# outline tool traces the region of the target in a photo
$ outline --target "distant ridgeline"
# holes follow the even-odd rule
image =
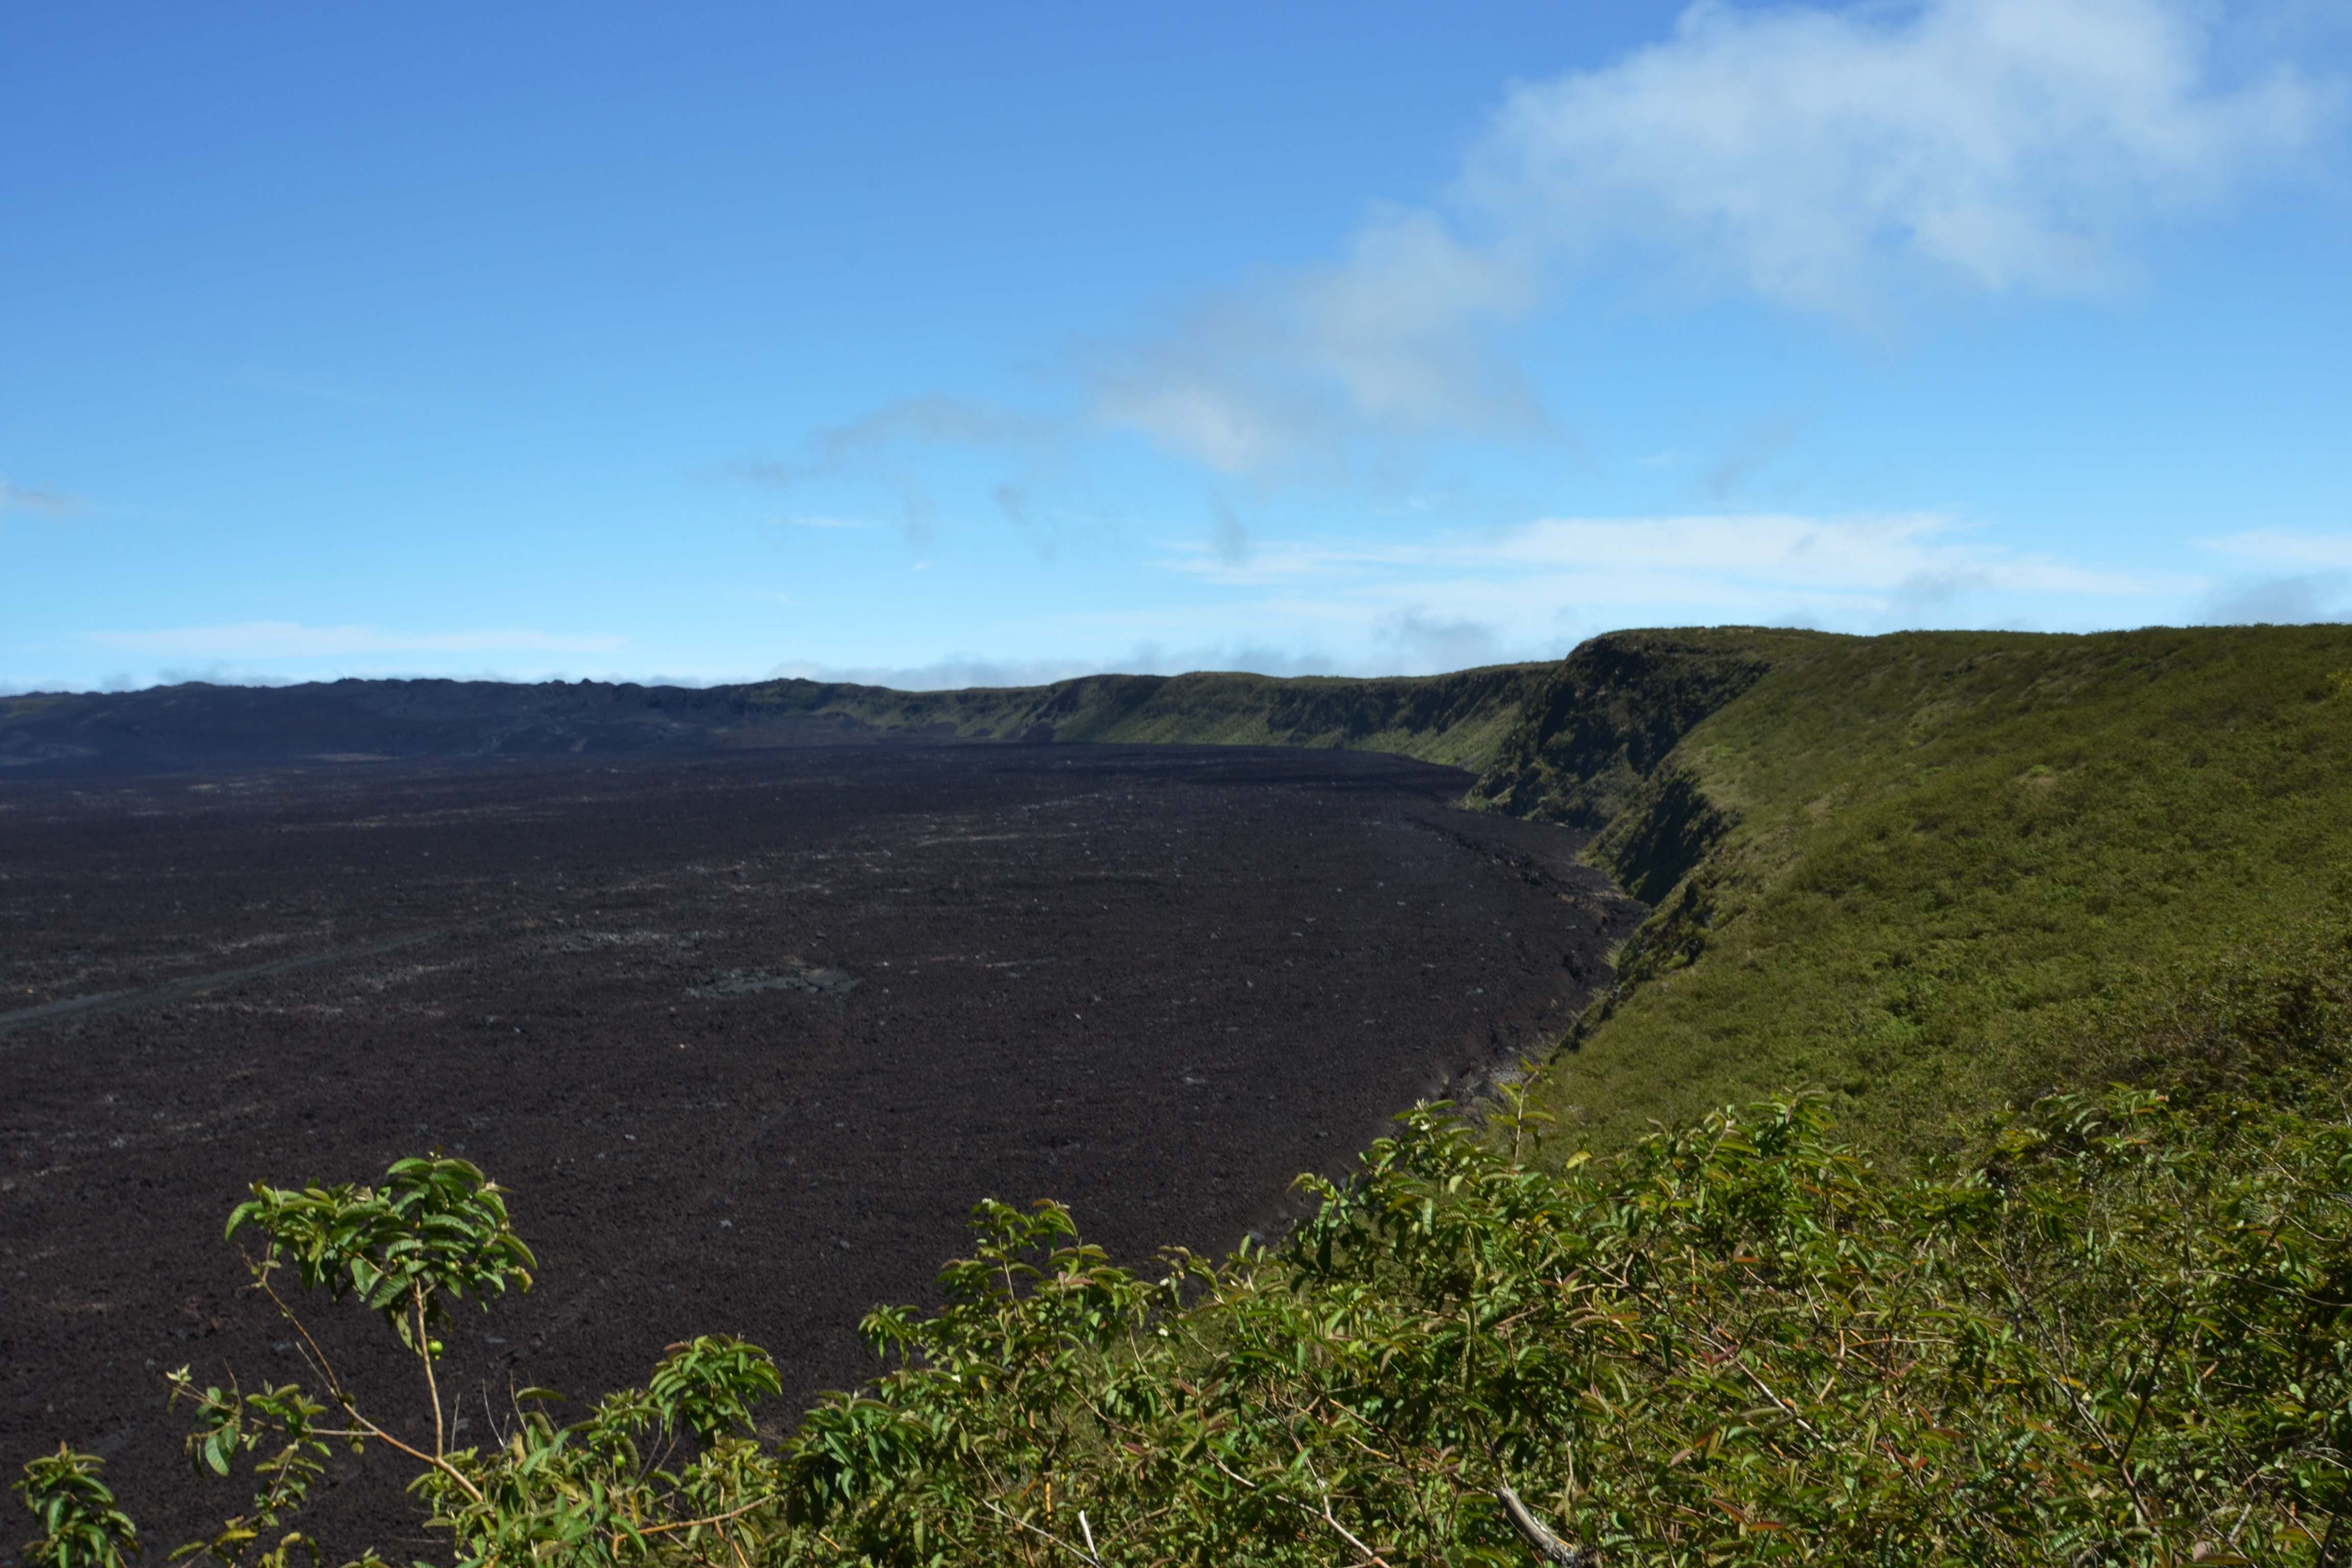
[[[2146,998],[2177,994],[2183,966],[2345,925],[2352,888],[2352,627],[2158,629],[2087,637],[1927,632],[1866,638],[1752,628],[1621,632],[1591,639],[1563,660],[1420,678],[1276,679],[1244,673],[1089,677],[1036,688],[916,693],[793,679],[716,688],[356,680],[273,689],[191,684],[137,692],[0,698],[0,779],[10,772],[446,755],[683,752],[906,740],[1338,746],[1400,752],[1471,771],[1470,805],[1558,822],[1592,836],[1587,855],[1658,911],[1621,956],[1618,986],[1581,1020],[1540,1096],[1597,1142],[1620,1143],[1647,1123],[1803,1081],[1827,1086],[1842,1117],[1898,1144],[1932,1138],[1947,1114],[2090,1075],[2133,1076],[2167,1026]]]
[[[987,742],[1234,744],[1349,748],[1396,752],[1481,772],[1498,763],[1509,775],[1507,807],[1584,823],[1622,795],[1689,724],[1754,680],[1774,649],[1809,634],[1702,631],[1617,633],[1589,642],[1561,663],[1497,666],[1433,677],[1276,679],[1245,673],[1089,676],[1040,687],[918,692],[795,679],[701,689],[591,682],[526,684],[440,680],[345,680],[275,688],[187,684],[121,693],[33,694],[0,700],[0,766],[165,768],[233,763],[513,754],[691,752],[916,739]],[[1590,768],[1591,784],[1551,785],[1553,773]]]

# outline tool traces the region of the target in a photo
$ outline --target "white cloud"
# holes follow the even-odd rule
[[[2352,532],[2306,533],[2284,531],[2259,530],[2196,541],[2201,548],[2247,561],[2279,566],[2352,570]]]
[[[1345,459],[1340,447],[1355,432],[1527,434],[1547,424],[1533,388],[1489,337],[1494,327],[1524,316],[1538,300],[1534,272],[1508,249],[1467,246],[1428,213],[1394,211],[1359,229],[1345,261],[1256,289],[1223,294],[1183,313],[1161,334],[1097,352],[1089,367],[1097,416],[1109,425],[1140,432],[1163,448],[1226,473],[1256,473],[1329,467]]]
[[[499,628],[439,633],[400,632],[367,626],[309,626],[287,621],[258,621],[139,631],[100,631],[83,634],[86,641],[112,648],[180,658],[238,660],[296,658],[339,658],[388,654],[489,652],[609,653],[622,648],[624,638],[604,635],[559,635],[522,629]]]
[[[1622,240],[1648,244],[1786,305],[1846,313],[1906,268],[1979,289],[2074,292],[2105,283],[2135,226],[2210,201],[2310,143],[2340,104],[2340,94],[2279,66],[2240,83],[2215,79],[2215,8],[2189,0],[1943,0],[1898,7],[1739,9],[1707,0],[1684,13],[1671,39],[1602,68],[1517,89],[1473,158],[1462,189],[1466,204],[1512,229],[1576,250]]]
[[[1546,283],[1618,257],[1805,310],[1865,319],[1925,289],[2080,294],[2127,275],[2132,241],[2147,225],[2200,209],[2311,149],[2343,109],[2342,84],[2308,80],[2283,63],[2224,79],[2219,9],[2200,0],[1927,0],[1914,4],[1746,8],[1704,0],[1684,12],[1670,38],[1607,65],[1517,87],[1474,145],[1444,213],[1388,209],[1363,226],[1337,264],[1205,301],[1150,337],[1096,354],[1089,370],[1097,417],[1223,472],[1283,476],[1341,471],[1366,437],[1520,435],[1545,427],[1544,411],[1495,335],[1538,309]],[[2246,24],[2235,41],[2261,47],[2260,29]]]
[[[2200,547],[2227,558],[2242,568],[2210,589],[2194,619],[2213,624],[2297,624],[2342,619],[2352,614],[2352,532],[2304,532],[2278,530],[2256,530],[2195,541]]]
[[[1570,626],[1585,632],[1624,625],[1795,621],[1854,632],[1948,624],[2039,608],[2052,621],[2085,626],[2139,624],[2191,601],[2208,588],[2202,577],[2101,569],[1995,546],[1949,519],[1931,514],[1825,518],[1771,513],[1538,520],[1512,529],[1394,545],[1267,540],[1238,564],[1190,540],[1171,542],[1160,564],[1182,576],[1242,591],[1218,608],[1238,623],[1290,624],[1350,634],[1424,655],[1429,668],[1446,667],[1444,637],[1460,660],[1532,656],[1553,647]]]
[[[790,661],[769,669],[766,679],[882,686],[903,690],[932,690],[1034,686],[1100,671],[1107,667],[1097,662],[1076,658],[996,659],[978,655],[950,656],[921,665],[838,665],[805,660]]]
[[[1911,627],[1999,625],[2024,629],[2089,630],[2192,619],[2213,595],[2205,576],[2101,569],[2046,554],[2006,549],[1957,521],[1932,513],[1819,518],[1790,513],[1707,513],[1684,516],[1541,519],[1507,529],[1381,544],[1346,539],[1263,539],[1238,563],[1196,534],[1169,533],[1158,564],[1182,585],[1158,604],[1024,612],[1006,632],[1063,647],[1135,647],[1136,653],[1055,665],[1055,669],[1235,668],[1278,673],[1427,673],[1486,663],[1557,658],[1586,637],[1618,627],[1731,624],[1796,625],[1864,634]],[[881,674],[885,684],[929,683],[919,671]],[[1266,627],[1283,628],[1285,650],[1265,647]]]
[[[1422,670],[1452,670],[1505,661],[1496,626],[1467,618],[1438,618],[1411,610],[1394,613],[1376,622],[1372,628],[1374,644],[1391,654],[1391,663],[1397,668]]]
[[[2352,577],[2344,572],[2315,572],[2234,581],[2216,587],[2207,597],[2195,619],[2201,624],[2237,625],[2300,625],[2345,619],[2352,605]]]
[[[767,677],[883,686],[905,691],[1037,686],[1098,673],[1172,675],[1195,670],[1245,670],[1280,676],[1377,672],[1387,666],[1342,667],[1328,658],[1244,641],[1173,648],[1145,639],[1118,653],[1089,658],[995,659],[976,655],[952,656],[918,666],[838,666],[801,660],[775,667]]]
[[[869,521],[826,515],[782,516],[772,521],[772,526],[808,530],[860,530],[873,528],[876,524]]]
[[[1823,519],[1787,514],[1706,515],[1650,519],[1541,520],[1512,531],[1486,549],[1498,560],[1572,569],[1652,572],[1814,592],[1890,594],[1958,573],[1991,590],[2119,596],[2179,590],[2196,585],[2194,579],[2075,566],[2047,556],[2020,555],[1972,541],[1953,521],[1935,514],[1916,513],[1854,519]]]

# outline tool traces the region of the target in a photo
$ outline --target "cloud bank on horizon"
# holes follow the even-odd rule
[[[1288,672],[1433,668],[1555,653],[1612,625],[1747,621],[1863,630],[1955,623],[2081,628],[2166,620],[2333,617],[2352,605],[2352,461],[2313,439],[2347,413],[2347,374],[2311,348],[2340,322],[2352,210],[2329,165],[2346,146],[2347,28],[2293,5],[2221,8],[2193,0],[1942,0],[1839,7],[1698,1],[1649,36],[1492,91],[1445,179],[1412,201],[1369,200],[1318,261],[1267,254],[1259,268],[1130,291],[1124,306],[1039,323],[1019,364],[931,365],[919,344],[893,345],[899,389],[836,410],[767,451],[677,461],[698,495],[740,495],[757,515],[705,552],[701,605],[654,615],[613,583],[567,597],[306,605],[292,589],[264,615],[151,595],[145,621],[97,607],[0,651],[0,677],[133,656],[257,675],[423,668],[444,658],[530,673],[659,668],[717,679],[782,670],[920,683],[1196,662]],[[115,513],[104,472],[65,469],[74,489],[0,483],[0,511],[100,530]],[[869,367],[795,364],[798,383],[876,385]],[[0,515],[0,551],[31,537]],[[0,464],[24,441],[0,418]]]

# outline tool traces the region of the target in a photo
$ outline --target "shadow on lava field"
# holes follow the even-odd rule
[[[591,1394],[641,1378],[666,1344],[696,1331],[740,1331],[778,1354],[792,1405],[869,1372],[853,1325],[876,1302],[921,1300],[979,1198],[1067,1200],[1090,1238],[1133,1260],[1169,1242],[1217,1251],[1278,1218],[1294,1173],[1339,1170],[1396,1109],[1505,1063],[1570,1018],[1643,910],[1574,860],[1574,835],[1450,808],[1468,775],[1382,755],[1223,749],[902,745],[657,760],[373,764],[130,780],[0,780],[0,1458],[10,1467],[62,1438],[113,1457],[113,1480],[170,1542],[241,1500],[184,1479],[159,1372],[184,1363],[278,1381],[301,1375],[218,1228],[248,1181],[368,1180],[396,1156],[436,1148],[472,1158],[504,1184],[542,1267],[534,1293],[459,1319],[450,1364],[462,1387],[540,1384]],[[355,1528],[398,1558],[390,1491],[371,1480],[317,1506],[331,1552]]]

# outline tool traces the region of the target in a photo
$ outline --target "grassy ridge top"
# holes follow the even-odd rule
[[[2288,942],[2323,917],[2340,918],[2352,889],[2352,629],[2321,626],[2153,630],[2085,637],[1944,632],[1868,638],[1721,637],[1718,647],[1768,667],[1660,757],[1591,853],[1661,908],[1621,957],[1619,991],[1590,1013],[1543,1090],[1548,1101],[1604,1142],[1793,1081],[1831,1089],[1845,1123],[1898,1148],[1929,1137],[1947,1114],[2119,1068],[2120,1027],[2178,969],[2216,951]]]

